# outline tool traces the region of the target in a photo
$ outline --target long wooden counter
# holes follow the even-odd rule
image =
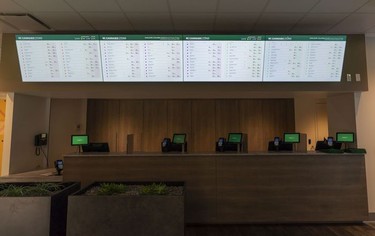
[[[358,222],[367,220],[368,210],[365,165],[364,154],[329,154],[310,152],[312,153],[282,153],[222,154],[157,154],[87,153],[72,154],[64,156],[64,166],[63,181],[80,181],[83,186],[95,181],[184,181],[186,188],[186,200],[185,217],[186,223],[261,223],[322,222]]]

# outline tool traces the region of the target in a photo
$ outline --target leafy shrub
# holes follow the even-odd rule
[[[124,193],[127,191],[126,185],[122,184],[114,183],[103,183],[99,185],[98,194],[99,195],[112,195]]]

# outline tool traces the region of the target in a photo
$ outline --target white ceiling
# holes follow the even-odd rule
[[[139,32],[150,33],[261,33],[273,34],[275,33],[290,34],[375,34],[375,0],[0,0],[0,33],[23,33],[46,32],[50,33],[65,32],[86,32],[90,33],[101,32],[126,33],[135,33]],[[44,23],[49,29],[33,19],[30,15]]]

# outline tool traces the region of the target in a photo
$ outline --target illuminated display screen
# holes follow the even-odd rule
[[[268,82],[340,82],[346,43],[346,36],[266,36],[264,62],[265,63],[263,81]]]
[[[264,48],[265,44],[264,40],[265,36],[247,35],[198,35],[193,36],[184,36],[184,81],[194,81],[198,82],[207,81],[236,82],[234,81],[253,82],[261,82],[263,77],[263,68]]]
[[[353,143],[354,141],[354,133],[352,132],[337,132],[336,135],[336,140],[337,142],[346,143]]]
[[[21,73],[23,82],[340,82],[341,78],[346,42],[346,36],[340,35],[212,35],[23,35],[16,35],[16,43]]]
[[[99,41],[98,36],[94,35],[17,35],[16,40],[19,62],[23,81],[28,82],[78,82],[76,81],[89,82],[102,81],[102,73],[101,69]]]
[[[284,142],[287,143],[299,143],[300,141],[300,133],[284,133]]]
[[[86,135],[72,135],[71,138],[71,144],[72,146],[87,145],[89,142],[89,137]]]
[[[182,45],[182,35],[177,35],[104,35],[100,37],[101,59],[103,70],[103,81],[125,81],[129,82],[136,81],[146,81],[183,82]]]
[[[172,142],[177,144],[181,144],[185,143],[186,138],[186,134],[174,134],[173,136],[173,140]]]
[[[228,136],[228,142],[233,143],[241,143],[242,141],[242,133],[229,133]]]

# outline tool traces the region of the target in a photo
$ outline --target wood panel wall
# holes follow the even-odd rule
[[[215,151],[215,145],[214,143],[217,138],[215,135],[215,100],[197,100],[193,101],[192,108],[192,127],[191,148],[188,147],[188,151],[199,152],[211,152]]]
[[[265,129],[263,129],[263,121],[262,100],[241,100],[240,103],[240,127],[243,132],[248,134],[248,150],[257,151],[262,151],[266,150],[267,146],[267,140],[265,140]]]
[[[134,151],[139,151],[143,150],[141,144],[142,144],[143,122],[143,114],[144,116],[143,107],[143,100],[120,100],[120,106],[119,111],[120,115],[118,129],[121,131],[119,137],[119,145],[118,143],[119,150],[117,151],[122,151],[126,150],[127,138],[127,134],[134,134]]]
[[[248,151],[267,151],[268,142],[275,136],[281,136],[285,132],[294,132],[295,127],[293,99],[190,99],[176,100],[172,99],[142,100],[108,99],[89,99],[87,109],[87,131],[91,142],[108,142],[111,151],[122,152],[126,151],[127,142],[126,138],[128,134],[134,134],[134,151],[141,152],[160,152],[160,143],[164,137],[172,137],[173,133],[187,133],[188,152],[215,152],[215,141],[220,137],[226,137],[229,132],[242,132],[248,134]]]
[[[164,137],[170,136],[167,133],[167,123],[168,105],[166,100],[145,100],[143,103],[143,122],[142,145],[142,150],[149,152],[158,152],[161,150],[160,143]]]
[[[89,142],[108,142],[110,145],[110,149],[113,151],[119,150],[118,148],[119,122],[120,109],[119,108],[120,100],[108,100],[105,99],[101,100],[90,100],[87,105],[87,134],[89,134]]]

